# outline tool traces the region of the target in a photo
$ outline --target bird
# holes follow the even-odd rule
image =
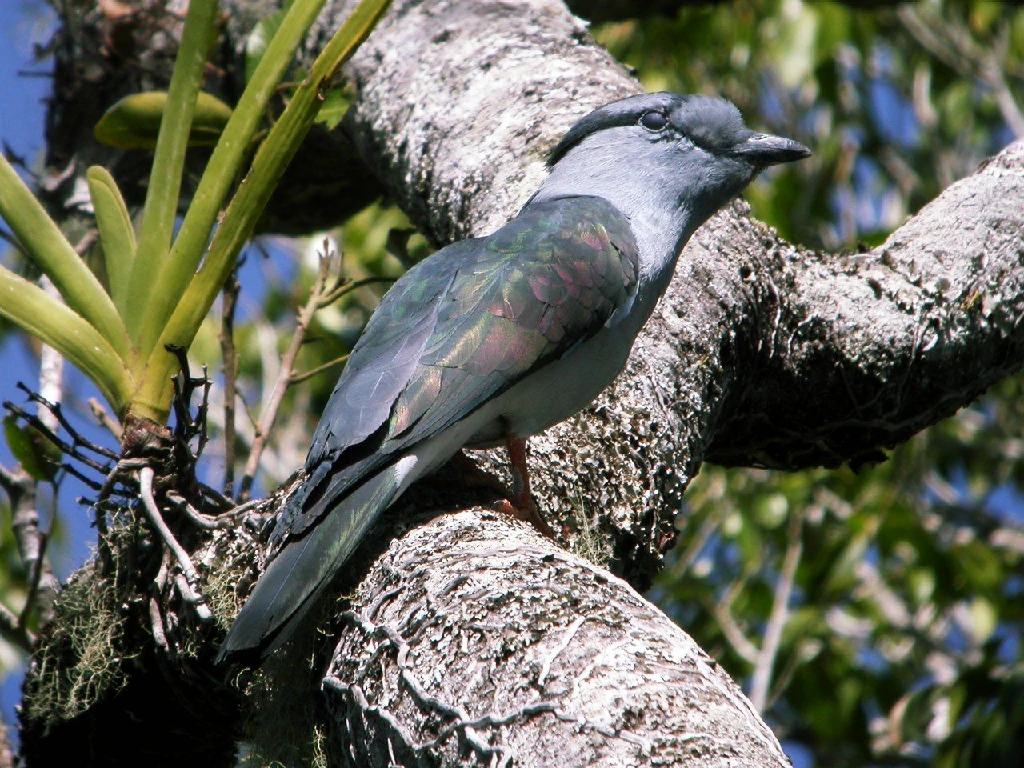
[[[302,618],[331,584],[380,515],[416,480],[439,468],[463,449],[508,445],[521,506],[531,502],[523,458],[526,439],[583,410],[621,372],[637,335],[668,286],[681,249],[693,232],[767,167],[808,157],[811,151],[797,141],[748,129],[735,105],[718,97],[664,93],[634,95],[600,106],[575,123],[548,154],[548,177],[515,217],[492,234],[449,244],[407,271],[383,297],[353,349],[315,431],[305,465],[305,479],[284,505],[270,536],[268,564],[224,639],[216,661],[263,659],[287,641]]]

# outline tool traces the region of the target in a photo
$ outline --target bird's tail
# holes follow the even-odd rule
[[[404,457],[380,470],[347,495],[317,523],[309,527],[300,538],[286,544],[272,561],[236,618],[217,656],[217,664],[229,659],[250,660],[257,656],[260,661],[283,644],[350,556],[380,515],[412,481],[408,457]]]

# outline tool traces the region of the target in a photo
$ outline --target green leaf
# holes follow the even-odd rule
[[[109,108],[94,127],[94,137],[98,142],[123,150],[154,149],[157,145],[160,127],[165,113],[168,109],[169,99],[167,92],[154,91],[128,95]],[[212,146],[217,142],[232,113],[232,108],[211,94],[200,92],[196,96],[193,117],[186,140],[187,147]]]
[[[135,257],[136,247],[135,235],[130,215],[116,182],[108,171],[100,166],[93,166],[87,170],[87,179],[105,260],[106,271],[110,286],[110,292],[116,307],[123,313],[132,263]]]
[[[201,267],[176,306],[149,358],[146,377],[139,394],[149,402],[169,402],[170,393],[169,378],[173,360],[165,351],[166,344],[189,346],[235,263],[242,246],[250,238],[270,196],[315,119],[320,105],[321,89],[368,35],[388,6],[391,0],[361,0],[313,64],[309,75],[300,86],[258,150],[251,167],[225,212]],[[181,283],[185,261],[173,257],[185,237],[189,221],[186,217],[168,265],[168,272],[174,270],[173,286]],[[271,45],[275,49],[293,15],[307,12],[313,3],[296,2]],[[261,65],[276,65],[276,58],[269,51]],[[253,84],[261,82],[262,74],[258,69]],[[212,158],[203,183],[214,167]],[[235,113],[242,111],[241,101]]]
[[[229,190],[236,181],[244,162],[250,158],[252,140],[263,119],[267,104],[277,89],[282,77],[293,61],[295,50],[318,14],[325,0],[305,0],[295,3],[263,57],[257,71],[243,93],[212,155],[195,192],[168,257],[152,265],[151,272],[157,272],[157,281],[161,288],[144,307],[145,312],[138,316],[139,329],[140,371],[153,351],[169,319],[178,306],[195,275]],[[162,357],[166,354],[161,345],[155,352]],[[201,316],[193,328],[189,340],[201,322]]]
[[[36,480],[50,482],[54,480],[61,464],[61,454],[54,444],[43,437],[36,429],[19,423],[18,417],[9,413],[3,420],[5,437],[12,454],[24,471]]]
[[[28,255],[51,280],[72,311],[85,320],[109,346],[113,348],[122,359],[127,359],[129,347],[127,332],[111,299],[100,282],[76,252],[6,159],[0,155],[0,213],[25,249]],[[5,293],[0,295],[0,312],[5,312],[12,297]]]
[[[147,195],[139,230],[137,254],[132,266],[124,323],[136,343],[141,359],[147,358],[156,334],[151,332],[148,339],[143,337],[150,326],[149,311],[152,301],[174,290],[173,286],[164,285],[159,279],[170,249],[181,184],[190,128],[208,52],[212,43],[217,5],[213,0],[189,4],[181,39],[161,120]]]
[[[79,315],[35,285],[5,268],[0,266],[0,315],[8,318],[22,329],[55,349],[77,367],[94,383],[119,417],[123,415],[130,396],[135,388],[123,359],[95,328]]]
[[[323,124],[330,130],[335,129],[348,110],[351,104],[351,99],[344,88],[334,88],[326,92],[315,122]]]

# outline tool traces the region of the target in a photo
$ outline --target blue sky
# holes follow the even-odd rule
[[[38,65],[33,60],[33,43],[46,41],[38,35],[37,22],[42,12],[34,9],[40,4],[5,0],[0,5],[0,140],[13,152],[31,162],[40,156],[44,143],[44,100],[50,89],[50,78],[18,76],[20,71],[47,72],[50,65]],[[22,400],[14,386],[18,379],[30,384],[35,376],[33,358],[19,341],[9,341],[0,345],[0,399]],[[11,726],[15,721],[14,706],[20,699],[21,672],[6,676],[0,684],[0,708],[10,736],[16,737]],[[87,527],[84,532],[71,532],[82,546],[75,547],[79,560],[86,552],[82,535],[89,536]],[[0,441],[0,463],[11,467],[12,461],[5,442]],[[72,564],[65,559],[60,570],[64,571]]]

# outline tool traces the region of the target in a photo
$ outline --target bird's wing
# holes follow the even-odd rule
[[[603,327],[617,310],[630,302],[635,294],[637,275],[637,254],[628,221],[613,207],[601,198],[571,198],[534,206],[488,239],[478,258],[457,273],[439,311],[438,322],[425,347],[415,372],[393,407],[385,445],[403,446],[423,440],[461,419],[538,368],[566,354]]]
[[[449,246],[408,272],[384,297],[357,344],[322,417],[307,462],[308,478],[279,520],[274,540],[299,537],[360,481],[385,464],[398,451],[426,439],[463,418],[532,371],[565,354],[605,325],[616,310],[630,303],[637,287],[637,250],[627,219],[607,201],[592,197],[560,199],[530,206],[494,235]]]

